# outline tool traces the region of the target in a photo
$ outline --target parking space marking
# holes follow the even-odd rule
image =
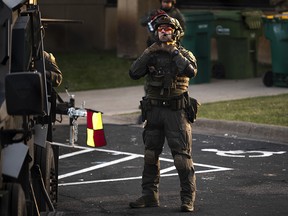
[[[227,157],[239,157],[243,158],[247,157],[252,158],[265,157],[269,157],[274,155],[275,154],[283,154],[287,152],[285,151],[280,151],[276,152],[266,151],[253,150],[249,151],[241,150],[230,150],[226,151],[215,149],[202,149],[201,151],[211,152],[215,152],[216,154],[217,155]]]
[[[93,149],[86,149],[79,151],[70,153],[63,155],[59,156],[59,159],[62,159],[75,156],[81,154],[91,152],[95,150]]]
[[[144,155],[131,153],[112,150],[105,149],[101,148],[92,148],[74,145],[74,146],[58,143],[51,143],[51,144],[60,146],[65,147],[71,147],[79,149],[83,149],[82,150],[72,153],[65,154],[60,156],[59,159],[62,159],[86,153],[93,151],[99,151],[104,152],[111,153],[115,155],[127,155],[127,157],[122,158],[108,162],[102,163],[97,165],[82,169],[72,172],[61,175],[59,175],[58,179],[61,179],[69,177],[94,170],[127,161],[135,159],[140,157],[144,157]],[[111,179],[106,179],[87,181],[76,182],[64,183],[59,184],[59,186],[67,186],[85,184],[114,182],[119,181],[123,181],[141,179],[143,176],[134,176],[136,177],[131,177]],[[198,163],[194,163],[195,166],[205,167],[207,169],[196,171],[196,174],[203,173],[213,172],[226,171],[233,170],[233,168],[222,167]],[[160,170],[161,177],[177,176],[177,173],[167,173],[176,169],[174,165],[173,166]],[[171,159],[160,157],[160,161],[164,161],[173,163],[173,159]]]
[[[72,172],[61,175],[58,176],[58,179],[62,179],[68,177],[83,173],[95,170],[101,168],[116,164],[118,164],[125,161],[131,160],[137,158],[137,156],[133,155],[129,156],[127,156],[127,157],[115,160],[109,162],[103,163],[90,167],[79,170]]]

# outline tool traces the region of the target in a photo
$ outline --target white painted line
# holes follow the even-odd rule
[[[243,158],[247,157],[251,158],[268,157],[272,156],[275,154],[283,154],[287,152],[285,151],[274,152],[268,151],[262,151],[254,150],[250,151],[240,150],[230,150],[226,151],[215,149],[202,149],[201,151],[211,152],[215,152],[217,156],[232,157],[238,157]]]
[[[91,149],[83,149],[85,150],[70,153],[63,155],[59,156],[59,159],[62,159],[75,156],[81,154],[87,153],[95,150]]]
[[[63,183],[59,183],[58,186],[65,186],[82,185],[90,184],[103,183],[113,182],[122,181],[126,181],[133,180],[142,179],[142,176],[137,176],[135,177],[120,178],[114,179],[107,179],[88,181],[75,182]],[[206,173],[224,171],[232,170],[234,169],[230,168],[219,167],[219,169],[206,170],[198,171],[194,172],[197,174],[202,173]],[[178,173],[173,173],[171,174],[161,174],[161,175],[161,177],[165,177],[178,176]],[[173,168],[171,167],[167,169],[167,171],[168,173],[168,169]],[[174,168],[175,170],[175,167]],[[160,172],[161,173],[161,170]]]
[[[116,155],[134,155],[140,157],[144,157],[143,155],[139,154],[137,154],[125,152],[118,151],[105,149],[101,148],[94,148],[82,146],[80,146],[76,144],[72,145],[74,146],[67,144],[58,143],[54,142],[51,142],[52,145],[55,145],[63,147],[79,149],[88,149],[92,151],[97,151],[110,153]]]
[[[199,166],[204,167],[215,169],[221,169],[225,167],[222,167],[210,165],[198,163],[194,163],[195,166]]]
[[[110,182],[125,181],[130,180],[141,179],[142,177],[143,176],[140,176],[136,177],[129,177],[125,178],[111,179],[96,180],[90,181],[74,182],[58,184],[58,186],[66,186],[87,184],[104,183]]]
[[[58,179],[61,179],[75,175],[87,172],[101,168],[116,164],[126,161],[131,160],[137,158],[137,156],[133,155],[130,156],[116,160],[101,164],[97,165],[87,168],[72,172],[68,173],[58,176]]]
[[[69,157],[93,151],[97,151],[110,153],[116,155],[128,155],[128,157],[123,158],[100,164],[90,167],[76,171],[68,173],[58,176],[58,179],[61,179],[83,173],[98,169],[123,162],[135,159],[139,157],[144,157],[144,155],[131,153],[112,150],[105,149],[101,148],[92,148],[75,145],[74,146],[58,143],[51,143],[51,144],[60,146],[65,147],[69,147],[78,149],[82,149],[82,151],[75,152],[60,156],[59,158],[63,159]],[[107,179],[88,181],[75,182],[65,183],[59,184],[59,186],[82,185],[81,184],[104,183],[110,182],[123,181],[141,179],[141,176],[135,176],[137,177],[132,177],[113,179]],[[233,170],[232,168],[221,167],[217,166],[210,165],[197,163],[194,163],[195,166],[205,167],[210,169],[206,170],[196,171],[196,173],[202,173],[215,172]],[[175,166],[172,166],[167,168],[160,170],[161,177],[177,176],[177,173],[165,174],[166,173],[176,169]],[[173,159],[164,158],[159,156],[159,160],[174,163]]]
[[[175,170],[177,168],[174,166],[170,166],[172,167],[169,167],[165,169],[160,170],[160,174],[165,174],[163,173],[170,172],[171,170]]]
[[[230,171],[235,169],[231,168],[219,167],[218,169],[204,170],[200,171],[196,171],[196,173],[207,173],[225,171]]]

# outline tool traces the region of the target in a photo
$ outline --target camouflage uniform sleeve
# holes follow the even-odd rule
[[[142,55],[135,60],[132,64],[130,68],[129,73],[130,77],[135,80],[139,79],[147,74],[147,67],[149,59],[150,59],[149,54],[147,51],[148,50],[145,50]]]
[[[180,72],[180,74],[182,74],[190,78],[196,76],[197,72],[197,65],[195,56],[189,51],[182,47],[179,47],[179,54],[174,57],[173,59],[175,62]]]
[[[63,76],[62,78],[62,73],[59,68],[56,62],[55,58],[52,53],[48,53],[44,51],[45,66],[46,72],[46,76],[47,78],[51,83],[53,87],[58,87],[62,82]]]

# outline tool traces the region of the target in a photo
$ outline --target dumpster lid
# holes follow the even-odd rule
[[[188,11],[190,12],[185,12],[181,13],[184,15],[186,21],[201,20],[213,20],[214,18],[214,14],[212,12],[208,11]]]
[[[260,29],[262,24],[262,15],[263,15],[262,11],[258,10],[246,9],[246,10],[239,11],[241,10],[225,11],[218,11],[214,13],[215,15],[215,19],[230,20],[237,22],[244,22],[250,30],[251,29]]]
[[[226,11],[222,10],[224,11],[215,11],[214,14],[215,15],[215,19],[224,19],[236,21],[241,21],[242,19],[242,15],[240,11],[238,10],[229,11],[225,10]]]
[[[262,16],[262,17],[264,21],[266,20],[270,20],[274,19],[279,20],[286,20],[284,21],[288,20],[288,12],[284,12],[280,14],[266,15]]]
[[[261,17],[263,16],[263,12],[260,10],[254,10],[250,9],[252,10],[246,9],[248,10],[243,10],[242,13],[243,16],[248,17],[248,16],[251,17]]]
[[[250,9],[242,11],[242,15],[244,18],[245,23],[248,27],[250,29],[260,29],[262,25],[262,20],[263,12],[259,10],[248,10]]]

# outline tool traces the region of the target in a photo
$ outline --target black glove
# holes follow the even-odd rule
[[[144,53],[147,54],[152,54],[150,53],[156,52],[160,50],[160,44],[156,42],[152,44],[152,45],[145,49]]]
[[[186,68],[187,68],[190,63],[190,61],[180,53],[178,52],[177,54],[175,51],[174,55],[173,60],[176,64],[176,65],[178,68],[181,74]]]
[[[176,46],[171,44],[161,43],[159,50],[166,52],[167,52],[172,55],[174,56],[175,54],[176,52],[176,54],[180,52],[179,51]]]

